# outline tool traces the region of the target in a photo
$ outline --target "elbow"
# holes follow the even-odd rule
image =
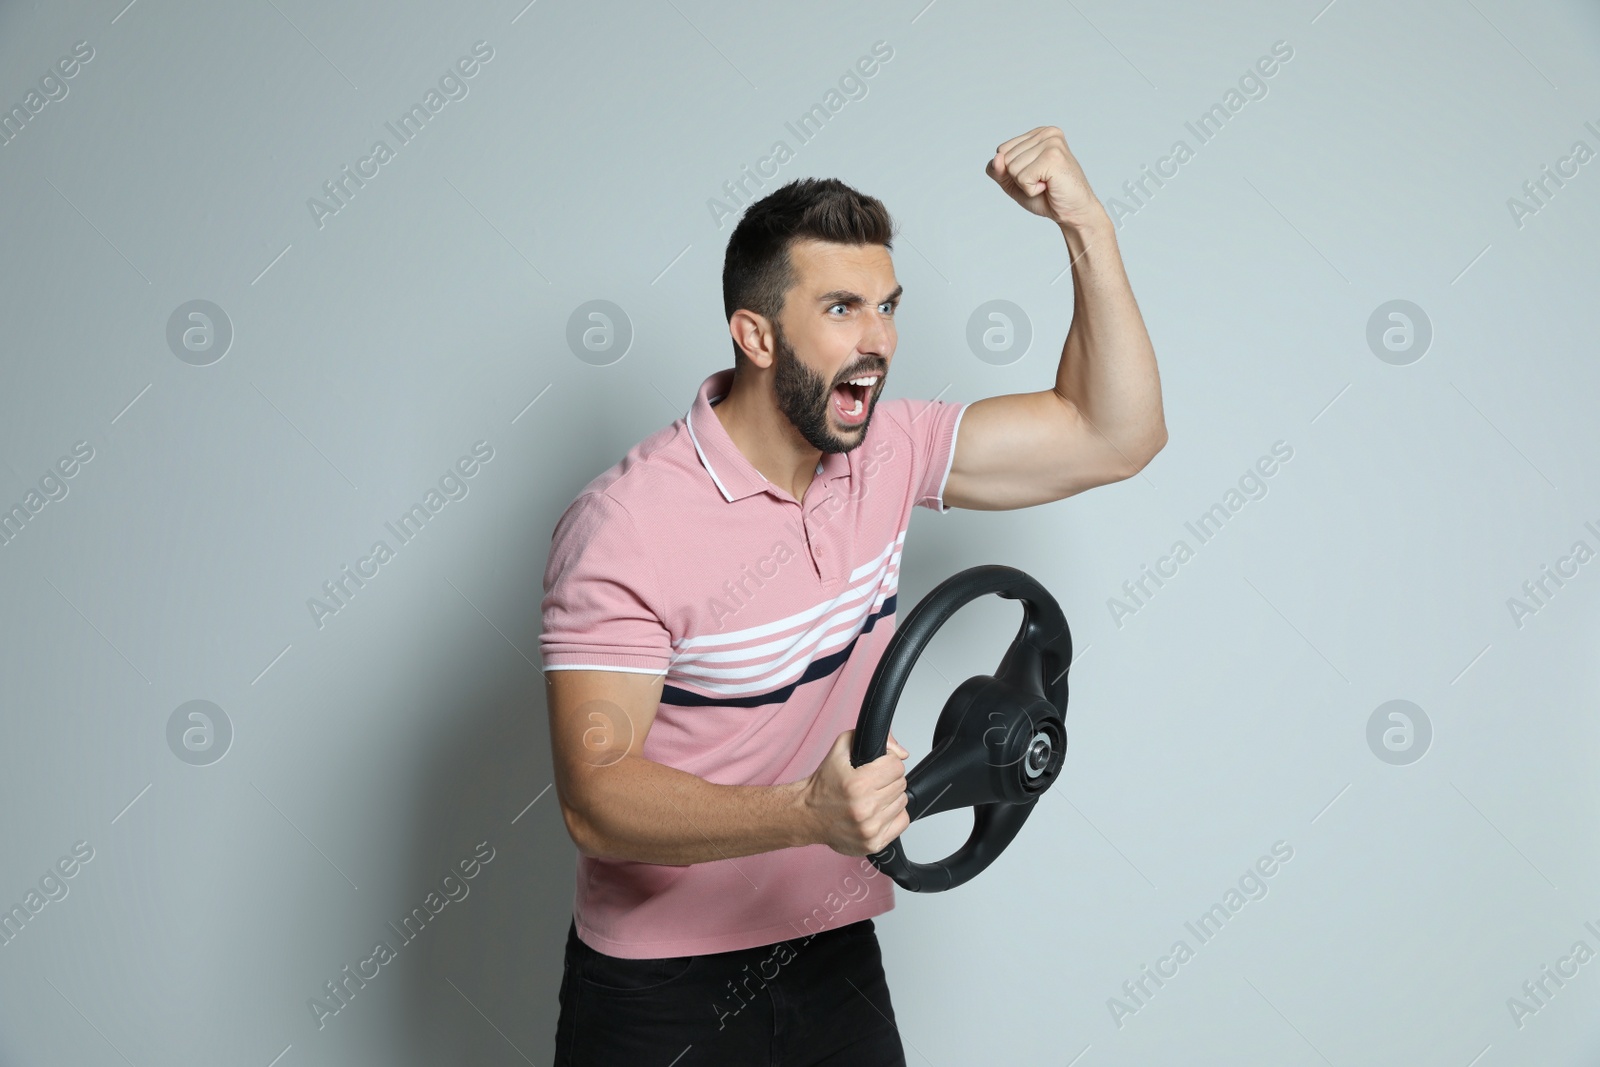
[[[563,802],[561,806],[564,823],[568,834],[581,855],[592,858],[600,858],[600,851],[589,823],[575,807]]]
[[[1163,450],[1168,441],[1168,435],[1164,420],[1156,425],[1156,427],[1143,454],[1143,458],[1140,466],[1140,470]]]
[[[1157,426],[1154,432],[1148,435],[1136,445],[1129,448],[1123,453],[1128,460],[1128,465],[1124,468],[1123,479],[1131,478],[1142,471],[1166,445],[1168,438],[1164,423]]]

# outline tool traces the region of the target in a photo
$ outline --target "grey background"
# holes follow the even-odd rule
[[[1590,562],[1519,626],[1507,602],[1600,524],[1593,410],[1598,162],[1589,162],[1520,227],[1506,202],[1600,124],[1600,11],[1584,2],[1109,4],[716,5],[702,2],[325,5],[289,0],[233,5],[119,1],[0,6],[0,106],[10,110],[81,40],[95,54],[1,151],[0,505],[10,509],[80,440],[94,455],[0,552],[4,753],[0,789],[0,906],[11,908],[80,840],[94,855],[0,952],[0,1062],[7,1064],[548,1064],[575,859],[555,805],[537,645],[541,572],[554,520],[583,484],[686,410],[701,379],[731,362],[718,285],[726,235],[706,203],[782,138],[795,154],[766,185],[832,174],[885,200],[904,233],[893,256],[906,292],[889,395],[968,400],[1049,386],[1072,309],[1064,242],[982,173],[996,144],[1038,125],[1057,125],[1108,204],[1280,39],[1294,57],[1117,232],[1160,362],[1171,443],[1139,477],[1038,509],[915,515],[900,588],[906,609],[954,570],[994,561],[1027,569],[1062,601],[1077,640],[1066,771],[1018,840],[980,879],[946,895],[904,894],[878,925],[909,1062],[1549,1065],[1600,1061],[1600,961],[1590,961],[1519,1028],[1506,1001],[1600,926],[1595,649],[1600,563]],[[991,598],[951,622],[907,689],[895,733],[920,757],[948,688],[997,664],[1018,609]],[[496,851],[469,888],[320,1030],[307,1004],[483,840]],[[466,87],[319,229],[306,205],[479,40],[495,50]],[[481,440],[494,459],[320,629],[306,604]],[[167,346],[168,318],[192,299],[220,306],[234,333],[224,357],[197,367]],[[968,316],[991,299],[1022,307],[1034,335],[1027,354],[1002,365],[967,348]],[[1367,346],[1368,317],[1391,299],[1422,307],[1434,336],[1422,359],[1396,365]],[[197,767],[168,746],[168,719],[190,700],[213,701],[233,728],[224,758]],[[1374,709],[1401,698],[1424,709],[1433,737],[1421,760],[1386,763],[1367,744]],[[632,345],[604,367],[568,348],[568,316],[601,298],[624,309]],[[1208,945],[1184,931],[1279,840],[1295,852]],[[1280,440],[1294,453],[1204,546],[1185,530]],[[786,131],[879,41],[894,54],[808,144]],[[1107,1002],[1182,937],[1196,955],[1119,1027]],[[1195,555],[1120,626],[1108,602],[1182,538]],[[912,827],[912,854],[929,859],[965,836],[960,814]]]

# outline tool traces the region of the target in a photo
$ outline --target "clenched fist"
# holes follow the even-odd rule
[[[1093,193],[1079,164],[1069,149],[1063,133],[1058,127],[1047,126],[1037,128],[1001,143],[986,166],[986,172],[1010,196],[1030,212],[1049,218],[1063,226],[1082,226],[1105,210]]]
[[[838,736],[819,767],[806,782],[803,801],[817,831],[813,836],[844,856],[864,856],[881,851],[909,826],[904,761],[909,755],[890,734],[885,754],[859,767],[852,767],[850,756],[855,730],[848,730]]]

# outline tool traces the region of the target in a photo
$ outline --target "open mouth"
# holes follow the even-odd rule
[[[842,421],[851,425],[860,423],[865,420],[866,407],[874,389],[881,378],[878,373],[870,373],[842,383],[832,390],[832,402],[836,412]]]

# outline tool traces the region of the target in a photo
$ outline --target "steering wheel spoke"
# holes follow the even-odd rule
[[[994,803],[1004,799],[994,786],[984,752],[950,740],[942,744],[907,772],[908,813],[912,821],[945,811]]]

